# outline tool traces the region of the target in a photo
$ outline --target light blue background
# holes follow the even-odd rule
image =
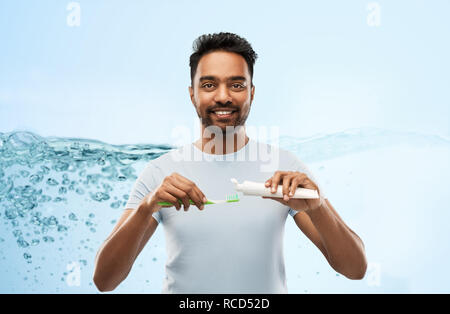
[[[188,1],[78,1],[81,7],[81,26],[69,27],[66,22],[68,1],[0,1],[0,132],[26,130],[45,136],[92,138],[115,144],[132,143],[175,143],[172,132],[176,127],[185,126],[191,130],[193,140],[198,128],[198,119],[188,96],[190,82],[188,61],[193,40],[201,34],[223,31],[234,32],[248,39],[259,56],[254,72],[255,97],[247,124],[254,126],[279,126],[281,134],[298,138],[312,138],[320,134],[338,134],[344,130],[371,127],[413,134],[427,134],[449,139],[450,97],[448,91],[450,84],[449,1],[377,1],[381,9],[380,26],[368,26],[368,1],[254,1],[232,2]],[[449,147],[421,147],[409,146],[354,153],[322,160],[320,152],[306,161],[326,189],[331,202],[344,219],[363,239],[367,247],[369,261],[381,268],[381,284],[373,286],[373,281],[351,282],[335,275],[316,248],[306,241],[292,222],[288,221],[285,254],[290,292],[448,292],[450,275],[443,261],[448,259],[448,246],[443,223],[449,203],[447,194]],[[309,265],[320,265],[320,272],[301,266],[307,256]],[[131,274],[126,286],[130,288],[140,279]],[[20,291],[20,277],[13,291]],[[413,137],[407,135],[405,143],[412,143]],[[86,283],[91,275],[83,273]],[[301,252],[292,250],[301,246]]]

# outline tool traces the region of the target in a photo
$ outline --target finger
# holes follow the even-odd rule
[[[317,191],[317,187],[314,182],[309,179],[306,174],[300,179],[299,183],[301,187],[308,189],[316,189]]]
[[[291,198],[294,195],[297,188],[299,184],[299,178],[297,175],[292,181],[291,183],[289,195]]]
[[[202,210],[204,207],[204,199],[206,199],[206,198],[201,190],[193,183],[192,182],[191,188],[188,193],[195,204],[198,208],[200,210]]]
[[[303,186],[302,184],[304,183],[307,178],[306,174],[302,173],[298,174],[297,174],[291,183],[290,190],[290,196],[292,196],[294,195],[296,190],[299,186]]]
[[[195,183],[187,178],[177,173],[172,174],[181,182],[189,186],[192,186],[196,193],[199,199],[198,200],[199,205],[200,205],[204,204],[207,200],[206,196],[205,195]],[[192,201],[196,202],[193,198]]]
[[[179,183],[180,182],[172,181],[167,189],[170,193],[178,198],[183,204],[185,212],[187,210],[188,210],[190,205],[189,200],[189,196],[187,192],[185,191],[185,187],[184,185]]]
[[[180,176],[175,179],[171,182],[174,186],[183,191],[186,193],[185,200],[186,201],[188,205],[185,209],[186,210],[190,207],[189,199],[191,199],[199,209],[201,209],[204,203],[203,200],[204,195],[193,182]]]
[[[161,196],[160,197],[161,201],[167,201],[173,204],[176,208],[176,210],[178,210],[182,207],[181,206],[179,203],[177,198],[168,192],[164,190],[163,189],[160,193]],[[173,207],[170,205],[163,205],[163,207]]]
[[[199,188],[198,187],[194,187],[193,192],[194,193],[196,194],[196,198],[193,199],[193,200],[200,211],[201,210],[205,207],[204,206],[205,201],[206,198]]]
[[[177,210],[181,209],[181,205],[178,200],[181,200],[185,210],[189,207],[189,203],[187,195],[183,190],[171,184],[168,184],[166,188],[167,193],[168,192],[176,198],[177,200],[176,202]]]
[[[274,193],[277,191],[278,187],[278,185],[282,177],[286,172],[284,171],[276,171],[273,177],[272,176],[271,192]]]
[[[203,200],[203,194],[199,189],[194,183],[191,183],[186,186],[185,190],[188,195],[188,198],[190,198],[198,208],[199,209],[201,209],[204,203]]]
[[[174,173],[175,180],[174,180],[173,184],[177,186],[188,194],[188,201],[189,203],[189,198],[200,210],[203,209],[204,200],[205,196],[201,190],[197,187],[195,183],[183,176],[176,173]]]
[[[190,198],[201,211],[204,207],[205,202],[206,204],[207,199],[203,192],[200,189],[195,183],[191,182],[186,186],[185,190],[188,194]]]
[[[268,178],[270,179],[266,180],[265,185],[265,187],[270,187],[272,182],[272,178]]]
[[[283,199],[287,201],[289,200],[289,195],[288,197],[289,189],[290,185],[292,180],[294,176],[295,175],[285,175],[283,178],[283,183],[282,187]]]

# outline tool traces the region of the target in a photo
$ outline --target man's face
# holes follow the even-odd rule
[[[249,113],[254,94],[255,87],[251,85],[250,77],[247,64],[244,58],[240,55],[232,52],[217,51],[206,54],[200,59],[193,82],[194,86],[189,88],[191,100],[203,125],[206,127],[214,125],[219,127],[224,134],[226,131],[226,126],[237,126],[244,125]],[[222,113],[227,111],[232,113],[227,114]]]

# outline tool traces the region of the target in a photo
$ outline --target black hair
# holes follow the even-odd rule
[[[247,40],[235,34],[227,32],[222,32],[218,33],[200,35],[193,43],[193,51],[194,51],[190,57],[190,63],[191,85],[193,88],[193,82],[196,72],[198,64],[202,56],[213,51],[224,51],[236,53],[240,55],[246,60],[251,80],[251,85],[253,86],[252,80],[253,78],[253,67],[258,56],[253,49]]]

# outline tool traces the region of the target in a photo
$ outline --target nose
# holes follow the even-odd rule
[[[217,91],[214,97],[214,101],[217,103],[227,104],[232,102],[232,99],[229,93],[227,86],[224,85],[226,84],[221,84],[216,91]]]

